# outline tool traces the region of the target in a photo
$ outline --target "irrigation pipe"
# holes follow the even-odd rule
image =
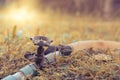
[[[118,42],[113,41],[109,41],[95,40],[91,40],[87,41],[80,41],[66,45],[72,48],[72,53],[70,54],[72,54],[80,50],[93,47],[97,48],[101,48],[108,49],[106,48],[115,49],[120,49],[120,43]],[[37,71],[37,68],[35,64],[31,64],[27,65],[19,70],[18,72],[12,75],[10,75],[2,79],[3,80],[25,80],[30,76],[34,76]],[[54,62],[54,56],[61,56],[62,55],[61,52],[57,51],[56,52],[50,53],[45,56],[48,60],[50,62]]]
[[[36,74],[37,70],[37,66],[34,64],[31,64],[27,65],[19,70],[18,72],[12,75],[8,75],[8,76],[2,79],[3,80],[26,80],[28,77],[33,76]],[[54,57],[56,56],[60,56],[61,55],[59,51],[57,51],[52,53],[51,53],[45,56],[45,59],[46,57],[49,62],[54,62]]]

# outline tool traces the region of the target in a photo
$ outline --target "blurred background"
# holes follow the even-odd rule
[[[119,22],[120,14],[120,0],[0,0],[0,30],[1,34],[0,36],[3,37],[3,35],[6,35],[8,31],[12,33],[12,32],[15,28],[15,26],[17,26],[16,35],[19,34],[20,34],[25,37],[25,36],[40,35],[44,35],[57,39],[60,39],[56,41],[59,41],[61,39],[65,41],[66,40],[66,43],[73,42],[78,40],[95,39],[104,39],[115,40],[119,41],[120,39],[118,36],[120,33],[120,26]],[[74,40],[71,39],[75,38],[74,39]]]
[[[71,15],[77,16],[90,15],[98,16],[103,18],[114,17],[114,18],[120,16],[120,0],[0,0],[0,6],[2,10],[3,8],[3,10],[7,8],[8,9],[10,9],[10,7],[14,8],[13,10],[21,8],[26,8],[28,9],[29,7],[29,11],[44,11],[51,10],[55,12],[67,13]]]

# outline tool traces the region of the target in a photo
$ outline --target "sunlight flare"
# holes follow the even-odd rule
[[[9,11],[8,12],[6,15],[7,18],[15,21],[23,22],[33,20],[31,19],[35,18],[35,13],[24,8],[20,8],[22,9],[12,9]]]

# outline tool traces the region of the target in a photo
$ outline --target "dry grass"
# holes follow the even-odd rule
[[[120,41],[120,36],[119,38],[120,32],[120,25],[118,20],[114,21],[103,21],[97,18],[85,17],[77,17],[69,16],[65,14],[64,15],[58,14],[54,15],[53,13],[50,13],[50,15],[47,15],[47,19],[45,19],[44,23],[40,25],[39,26],[35,24],[35,26],[27,26],[7,27],[1,27],[5,25],[1,25],[0,34],[0,55],[1,53],[0,62],[0,78],[2,78],[8,75],[17,71],[26,64],[30,63],[30,62],[24,59],[23,56],[26,51],[30,51],[32,52],[36,50],[36,48],[29,39],[29,37],[36,35],[44,35],[54,40],[54,45],[62,44],[66,44],[77,41],[81,40],[96,39],[100,39],[111,40]],[[40,74],[32,79],[33,80],[75,80],[73,79],[80,80],[110,80],[114,79],[115,80],[119,80],[120,78],[120,51],[118,50],[114,51],[110,50],[101,50],[95,49],[93,53],[96,53],[94,54],[90,54],[90,50],[83,50],[76,53],[75,54],[68,57],[62,58],[58,57],[58,61],[54,64],[52,65],[48,65],[43,71],[39,71]],[[108,54],[108,55],[112,56],[112,61],[96,61],[92,56],[96,54]]]
[[[119,73],[120,75],[119,68],[120,68],[119,63],[119,58],[115,56],[117,56],[120,54],[116,54],[119,51],[114,51],[115,54],[113,55],[112,55],[114,60],[112,61],[99,61],[95,60],[92,56],[96,54],[104,54],[109,53],[110,55],[110,52],[105,50],[101,50],[95,49],[97,50],[92,50],[96,52],[93,52],[93,55],[89,54],[91,50],[83,50],[76,53],[75,54],[68,57],[59,57],[59,59],[55,65],[54,66],[50,66],[49,64],[49,67],[44,69],[44,71],[39,71],[40,75],[39,75],[39,78],[45,80],[47,79],[54,80],[52,79],[57,80],[76,80],[74,79],[79,80],[99,80],[103,79],[110,80],[114,79],[117,80],[119,78],[120,80]],[[35,79],[38,78],[38,77],[33,78]]]

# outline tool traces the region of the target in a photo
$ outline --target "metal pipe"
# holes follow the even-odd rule
[[[34,76],[37,72],[37,66],[34,64],[29,64],[19,70],[18,72],[12,75],[8,75],[8,76],[2,79],[3,80],[25,80],[30,76]],[[61,56],[61,53],[58,51],[51,53],[45,56],[45,59],[46,57],[49,62],[54,62],[54,57],[57,56]],[[45,63],[45,62],[44,61],[44,63]]]

